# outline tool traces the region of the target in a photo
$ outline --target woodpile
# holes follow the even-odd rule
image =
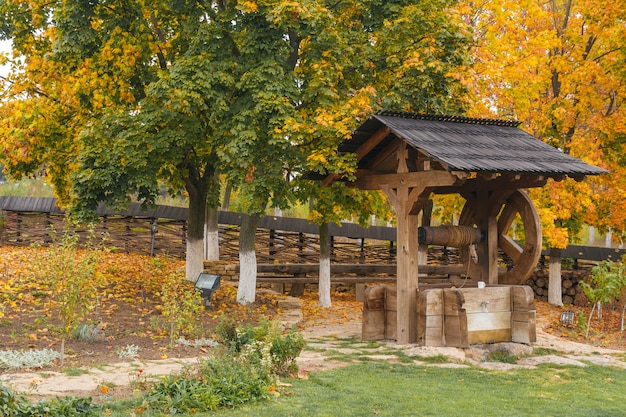
[[[562,272],[562,300],[564,304],[571,304],[579,306],[584,306],[589,303],[579,283],[587,278],[590,273],[590,270],[567,270]],[[535,299],[546,301],[548,300],[549,272],[547,269],[537,269],[525,283],[532,288],[535,294]]]

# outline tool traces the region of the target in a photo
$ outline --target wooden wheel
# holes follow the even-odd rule
[[[498,247],[509,259],[506,272],[498,272],[498,284],[519,285],[525,282],[536,266],[541,254],[542,235],[539,215],[532,201],[525,192],[516,189],[502,204],[501,209],[495,208],[494,212],[498,212],[497,219]],[[470,278],[479,276],[478,258],[475,245],[468,246],[461,247],[461,261],[466,265]],[[459,225],[466,226],[477,226],[476,206],[474,202],[467,201],[459,218]],[[510,227],[518,214],[521,220],[525,236],[520,241],[524,242],[522,246],[516,242],[510,234]]]

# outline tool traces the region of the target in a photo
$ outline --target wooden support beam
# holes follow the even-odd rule
[[[476,219],[479,228],[483,233],[484,240],[477,245],[478,259],[478,263],[480,274],[479,280],[483,281],[489,284],[498,284],[498,270],[497,266],[498,258],[498,225],[496,215],[492,213],[495,211],[491,205],[492,201],[488,191],[477,192],[476,204],[477,202]]]
[[[386,160],[392,156],[397,151],[398,147],[401,142],[397,137],[393,142],[384,149],[378,153],[370,163],[365,168],[370,170],[374,170]]]
[[[366,190],[376,190],[386,188],[396,188],[400,186],[411,188],[416,187],[435,187],[456,185],[460,185],[463,181],[456,176],[446,171],[436,171],[433,170],[429,171],[411,172],[396,174],[389,174],[367,175],[357,179],[355,184],[358,188]]]

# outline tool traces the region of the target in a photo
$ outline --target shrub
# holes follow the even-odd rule
[[[105,334],[102,328],[102,324],[87,324],[87,323],[78,326],[72,333],[73,338],[77,340],[85,341],[90,342],[97,342],[105,340]]]
[[[246,403],[267,398],[271,381],[268,374],[260,373],[257,368],[247,363],[243,363],[225,355],[201,361],[200,367],[195,369],[188,368],[177,374],[168,375],[155,384],[144,399],[144,407],[168,414],[200,412],[216,410],[221,407],[232,407]]]
[[[196,288],[181,274],[174,273],[167,276],[163,283],[160,292],[160,297],[162,305],[162,315],[169,326],[170,346],[174,346],[176,339],[183,333],[190,335],[194,335],[198,333],[197,324],[197,318],[203,309],[201,296]]]
[[[144,398],[144,407],[169,414],[211,411],[221,407],[233,407],[250,402],[267,398],[271,387],[275,384],[277,376],[297,371],[296,358],[304,346],[304,339],[292,329],[283,334],[278,323],[263,320],[256,326],[248,325],[238,328],[234,320],[222,318],[216,329],[216,334],[224,346],[220,354],[201,361],[197,368],[187,368],[180,373],[167,376],[155,384]]]
[[[263,319],[255,326],[249,324],[239,329],[234,321],[223,317],[216,327],[215,331],[219,339],[233,355],[241,354],[246,346],[246,355],[251,356],[250,348],[256,348],[257,361],[261,363],[263,343],[269,344],[270,359],[271,361],[269,373],[282,376],[297,372],[297,364],[295,360],[305,346],[305,340],[292,328],[283,334],[279,323]]]
[[[56,360],[61,359],[62,354],[50,349],[42,349],[34,350],[20,351],[10,350],[4,351],[0,351],[0,369],[14,369],[27,368],[34,369],[41,368],[52,365]]]
[[[71,397],[55,398],[32,404],[23,396],[16,394],[9,388],[0,383],[0,414],[4,417],[76,417],[81,416],[86,417],[99,416],[100,407],[92,403],[91,398],[77,398]]]
[[[97,264],[101,251],[93,245],[93,228],[85,251],[77,248],[79,236],[66,231],[62,237],[60,245],[52,245],[46,249],[44,259],[37,259],[37,273],[39,277],[48,287],[51,298],[48,303],[55,306],[61,324],[60,328],[61,340],[61,354],[64,355],[65,340],[73,333],[76,324],[81,322],[97,305],[99,290],[99,283],[97,271]],[[54,241],[56,237],[54,228],[51,227],[50,234]]]

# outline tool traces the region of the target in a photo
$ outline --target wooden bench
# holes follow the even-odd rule
[[[291,284],[289,294],[294,296],[303,295],[305,284],[317,284],[319,280],[319,264],[257,264],[257,283],[271,283],[277,292],[284,292],[286,284]],[[331,283],[355,284],[357,300],[361,302],[366,283],[396,283],[396,264],[330,264]],[[420,287],[437,288],[443,288],[463,284],[465,269],[463,265],[419,265],[420,277]],[[238,277],[239,271],[239,265],[232,265]]]

